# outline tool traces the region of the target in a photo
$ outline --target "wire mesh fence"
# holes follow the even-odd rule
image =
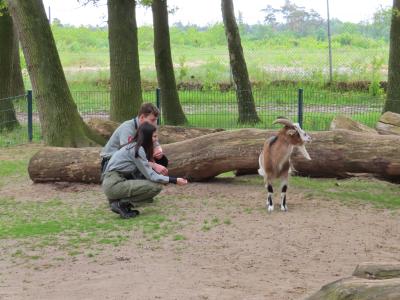
[[[41,140],[41,132],[40,123],[36,106],[29,97],[27,92],[27,94],[0,99],[0,147],[22,144],[26,143],[30,141],[37,142]]]
[[[301,123],[304,129],[311,131],[328,130],[334,117],[338,115],[344,115],[373,128],[380,117],[386,100],[381,96],[372,96],[366,93],[337,93],[325,91],[308,89],[273,89],[253,90],[252,94],[254,99],[253,103],[244,103],[241,111],[237,100],[238,91],[232,90],[192,90],[178,91],[178,104],[181,108],[188,122],[188,126],[199,127],[233,129],[240,128],[259,128],[266,129],[275,128],[271,123],[278,117],[283,116]],[[0,129],[0,146],[23,144],[30,141],[39,142],[42,138],[40,121],[34,97],[29,109],[29,92],[28,94],[0,100],[2,110],[0,110]],[[109,119],[110,98],[109,92],[99,91],[74,91],[72,94],[82,118],[86,121],[92,118]],[[153,91],[143,92],[143,101],[158,104],[161,110],[160,124],[170,124],[174,114],[168,116],[165,112],[166,108],[171,105],[170,92],[160,93]],[[256,118],[257,121],[242,123],[240,114]],[[4,109],[7,101],[9,109]],[[13,122],[13,126],[9,126],[9,122]],[[14,121],[10,116],[16,116]]]

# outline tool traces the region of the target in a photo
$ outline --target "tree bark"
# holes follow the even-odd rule
[[[400,113],[400,0],[393,0],[392,16],[391,20],[390,37],[389,59],[388,74],[388,78],[387,97],[384,108],[384,112],[389,111],[397,113]]]
[[[380,299],[400,299],[400,265],[397,263],[374,264],[376,263],[361,263],[355,270],[352,277],[344,278],[325,285],[317,292],[306,299],[309,300],[318,300],[323,299],[338,300],[355,299],[359,300]]]
[[[376,125],[376,129],[380,135],[381,134],[387,135],[389,134],[400,135],[400,114],[395,113],[391,112],[384,112],[386,113],[382,114],[377,124]]]
[[[335,281],[322,287],[321,290],[306,299],[307,300],[319,300],[323,299],[336,300],[347,300],[349,299],[366,300],[376,299],[377,300],[400,299],[400,278],[397,278],[389,280],[372,280],[355,277],[350,277]]]
[[[11,130],[20,125],[16,117],[15,110],[12,101],[9,97],[16,96],[23,94],[16,94],[13,88],[13,74],[14,62],[13,58],[17,52],[19,56],[17,45],[18,45],[18,41],[17,37],[14,33],[12,18],[10,16],[6,8],[0,9],[0,39],[1,43],[0,50],[0,131],[5,130]]]
[[[349,177],[363,173],[394,181],[400,181],[400,155],[398,148],[400,136],[374,135],[343,130],[312,133],[313,142],[306,147],[312,159],[311,161],[304,159],[296,150],[292,156],[292,164],[300,175],[316,177],[332,177],[336,178]],[[265,139],[277,133],[272,131],[253,129],[243,129],[234,131],[219,132],[180,142],[164,145],[163,149],[170,161],[169,172],[171,176],[183,176],[195,181],[205,180],[225,172],[241,169],[258,169],[258,157],[261,152]],[[81,182],[99,182],[100,172],[100,149],[74,149],[44,148],[31,159],[28,170],[31,178],[34,182],[64,181]]]
[[[25,1],[21,0],[7,0],[9,11],[17,28],[27,65],[39,113],[43,136],[46,144],[54,146],[71,147],[91,146],[105,143],[104,139],[93,132],[83,121],[79,114],[68,87],[58,54],[53,36],[47,19],[42,1],[38,0]]]
[[[18,33],[17,29],[15,25],[13,25],[14,43],[13,60],[12,65],[13,63],[11,78],[11,94],[14,95],[25,95],[26,93],[24,85],[21,67],[19,42]]]
[[[334,130],[341,129],[350,130],[358,132],[361,132],[373,134],[377,134],[377,131],[363,124],[353,120],[350,118],[346,116],[342,115],[337,115],[332,121],[330,125],[330,130]]]
[[[172,125],[183,125],[188,123],[179,100],[172,60],[170,41],[168,18],[167,0],[153,0],[152,3],[153,23],[154,31],[154,41],[155,63],[158,83],[161,95],[161,100],[162,116],[165,124]]]
[[[226,38],[228,43],[229,54],[231,70],[236,87],[236,93],[238,105],[238,112],[239,114],[238,123],[245,124],[254,124],[260,122],[256,110],[246,63],[244,56],[239,32],[234,13],[234,9],[232,0],[221,0],[221,6]]]
[[[110,76],[111,92],[110,96],[111,100],[110,105],[110,120],[120,122],[133,118],[138,112],[143,101],[142,96],[138,46],[137,29],[136,17],[135,13],[136,7],[136,0],[108,0],[107,4],[108,8],[108,33],[110,53]]]
[[[192,127],[183,127],[167,125],[163,125],[158,127],[158,135],[159,141],[161,145],[178,142],[208,134],[216,132],[223,131],[223,129],[194,128]],[[87,122],[90,127],[99,134],[108,140],[116,129],[120,124],[119,123],[107,120],[93,118]]]

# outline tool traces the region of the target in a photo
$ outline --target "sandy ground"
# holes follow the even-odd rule
[[[0,299],[280,299],[302,299],[316,291],[324,284],[350,275],[358,263],[369,261],[380,262],[398,262],[400,258],[400,230],[398,212],[377,209],[369,206],[347,205],[328,199],[314,199],[294,189],[289,190],[288,198],[289,212],[276,211],[268,215],[264,208],[265,192],[263,186],[240,184],[227,178],[207,183],[194,183],[185,187],[167,186],[163,191],[154,205],[161,206],[166,205],[166,200],[176,206],[178,216],[184,216],[186,224],[177,233],[186,236],[186,240],[174,241],[170,236],[157,241],[147,241],[137,232],[129,232],[129,241],[117,248],[110,247],[94,260],[85,256],[72,257],[56,264],[48,264],[45,258],[29,265],[11,263],[8,259],[0,259]],[[9,185],[2,190],[3,195],[16,197],[21,200],[32,201],[40,199],[40,195],[55,196],[71,200],[71,205],[80,201],[106,201],[98,186],[81,186],[34,185],[28,182],[16,185]],[[207,231],[201,230],[204,220],[218,218],[222,223]],[[222,220],[230,220],[225,225]],[[191,195],[189,200],[184,195]]]

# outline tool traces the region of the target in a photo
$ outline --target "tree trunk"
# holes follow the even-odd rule
[[[172,125],[183,125],[188,123],[188,122],[179,101],[179,96],[177,91],[174,70],[172,61],[170,41],[167,4],[167,0],[153,0],[152,5],[154,36],[155,66],[156,64],[157,79],[161,94],[161,104],[163,120],[165,124]]]
[[[12,75],[13,77],[13,58],[19,49],[14,47],[19,44],[17,38],[14,33],[12,20],[6,8],[0,9],[0,39],[1,43],[0,50],[0,131],[5,130],[11,130],[18,126],[19,124],[17,120],[14,107],[12,101],[9,97],[20,95],[14,93]]]
[[[384,108],[384,112],[389,111],[397,113],[400,113],[400,0],[393,0],[393,8],[391,21],[390,38],[389,60],[388,73],[388,78],[387,97]]]
[[[21,67],[20,56],[19,43],[18,32],[16,26],[13,26],[14,39],[13,64],[11,79],[11,94],[14,95],[25,95],[26,93],[24,85]]]
[[[110,118],[112,121],[121,122],[136,116],[143,101],[142,96],[137,33],[137,28],[135,12],[136,0],[108,0],[107,4],[108,8],[108,33],[110,53],[110,79],[111,89]]]
[[[158,127],[158,138],[161,145],[178,142],[208,134],[216,132],[223,131],[223,129],[194,128],[192,127],[183,127],[167,125],[163,125]],[[102,136],[107,140],[111,137],[112,134],[120,124],[109,120],[99,119],[92,118],[86,123],[96,132]]]
[[[68,87],[58,54],[53,36],[47,19],[42,1],[38,0],[25,1],[21,0],[7,0],[9,11],[17,28],[27,65],[39,113],[43,136],[46,143],[53,146],[70,147],[91,146],[98,143],[104,144],[104,139],[93,132],[83,121],[79,114]]]
[[[312,159],[311,161],[304,159],[296,150],[292,156],[292,162],[295,170],[301,175],[316,177],[350,177],[364,172],[378,177],[395,181],[400,181],[400,155],[398,148],[400,136],[393,136],[361,133],[344,130],[312,133],[313,142],[306,147]],[[184,176],[195,181],[205,180],[225,172],[240,169],[258,169],[258,157],[261,152],[265,139],[277,133],[273,131],[253,129],[244,129],[234,131],[219,132],[184,141],[163,146],[164,151],[169,159],[170,163],[169,170],[171,176]],[[28,169],[31,179],[35,182],[61,181],[82,182],[99,182],[100,172],[100,149],[78,149],[44,148],[32,157]]]
[[[230,63],[233,78],[236,85],[236,92],[239,116],[238,123],[245,124],[254,124],[260,121],[256,112],[255,105],[245,59],[244,56],[239,32],[234,13],[234,9],[232,0],[221,0],[222,13],[226,37],[228,44]]]

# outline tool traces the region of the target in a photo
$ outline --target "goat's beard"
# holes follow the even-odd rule
[[[297,147],[300,152],[307,160],[311,160],[311,158],[306,148],[305,147],[304,143],[303,145]]]

